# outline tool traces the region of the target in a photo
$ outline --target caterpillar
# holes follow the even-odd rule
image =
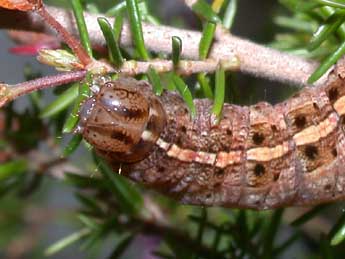
[[[322,86],[313,88],[307,87],[286,101],[275,105],[263,102],[250,106],[224,105],[221,117],[218,122],[211,112],[212,102],[206,99],[194,99],[197,115],[193,120],[185,103],[176,92],[166,91],[160,96],[155,96],[149,83],[129,78],[123,78],[113,81],[109,81],[99,86],[99,91],[87,100],[81,109],[79,129],[83,136],[111,166],[115,172],[119,172],[136,182],[140,182],[185,204],[239,208],[268,209],[289,206],[313,205],[345,198],[345,140],[344,136],[345,88],[341,63],[329,74],[327,83]]]

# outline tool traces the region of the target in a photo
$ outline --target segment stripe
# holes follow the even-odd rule
[[[247,152],[247,160],[253,160],[257,161],[266,162],[283,156],[289,152],[290,151],[289,146],[289,142],[284,140],[283,144],[270,148],[268,147],[261,147],[249,149]]]
[[[194,151],[190,149],[184,149],[173,143],[169,143],[160,138],[155,142],[161,149],[165,150],[168,156],[184,162],[195,162],[203,164],[213,165],[220,168],[224,168],[230,165],[241,163],[244,154],[246,159],[246,160],[253,161],[267,162],[284,156],[291,151],[290,148],[289,141],[285,141],[282,143],[273,147],[257,147],[246,150],[248,151],[235,150],[228,152],[221,151],[217,153],[212,153],[201,151]],[[330,134],[337,128],[339,119],[338,114],[340,115],[345,114],[345,96],[343,96],[334,103],[334,108],[336,112],[331,113],[328,117],[316,125],[312,125],[295,134],[292,138],[296,146],[301,146],[317,142],[321,139],[326,137]]]
[[[170,149],[171,144],[167,142],[166,142],[160,138],[159,137],[156,143],[159,147],[166,151],[168,151],[169,147]]]
[[[338,100],[337,99],[333,105],[334,110],[337,112],[339,116],[344,115],[345,113],[345,96],[340,97]]]
[[[325,120],[321,122],[317,125],[313,125],[299,132],[293,136],[293,140],[295,141],[297,147],[298,146],[299,146],[317,142],[318,141],[322,138],[325,138],[337,128],[338,121],[338,117],[336,113],[331,113]]]
[[[229,165],[241,163],[242,151],[232,151],[230,152],[219,152],[217,155],[216,167],[224,168],[228,166]]]
[[[224,168],[230,165],[237,164],[241,162],[243,152],[238,150],[227,152],[222,151],[217,153],[210,153],[202,151],[195,151],[188,149],[184,149],[175,144],[169,143],[159,138],[156,143],[160,148],[166,151],[168,156],[184,162],[195,162],[203,164],[214,165],[220,168]],[[326,119],[317,125],[313,125],[299,132],[292,137],[296,145],[299,146],[317,142],[321,139],[326,137],[336,129],[339,120],[336,113],[331,113]],[[285,156],[290,151],[289,141],[284,141],[283,143],[273,147],[258,147],[250,149],[246,151],[246,160],[255,161],[266,162]]]

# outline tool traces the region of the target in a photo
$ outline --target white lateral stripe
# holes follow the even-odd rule
[[[205,164],[213,165],[215,163],[216,159],[216,155],[215,153],[211,153],[200,151],[195,153],[198,155],[195,157],[195,161],[200,163]]]
[[[169,149],[170,145],[170,143],[166,142],[160,138],[159,137],[156,143],[159,147],[166,151]]]
[[[218,152],[216,161],[217,159],[215,166],[217,167],[224,168],[230,165],[241,162],[242,151],[230,151],[229,153],[227,152]]]
[[[247,152],[247,160],[252,160],[266,162],[283,156],[287,153],[289,152],[289,143],[287,142],[282,142],[284,143],[271,148],[267,147],[261,147],[250,149]]]
[[[145,141],[153,141],[154,139],[154,137],[151,131],[147,130],[146,130],[142,133],[141,138]]]
[[[345,96],[343,96],[337,100],[334,104],[333,106],[336,111],[338,114],[340,116],[345,114]]]
[[[299,146],[317,142],[318,140],[327,136],[336,129],[338,122],[338,118],[336,114],[335,113],[331,113],[325,120],[321,122],[317,125],[312,125],[298,133],[293,136],[293,140],[294,140],[297,146]]]

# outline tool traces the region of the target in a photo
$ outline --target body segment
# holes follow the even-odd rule
[[[120,117],[112,116],[115,121],[111,122],[111,112],[104,116],[110,125],[102,123],[102,128],[96,128],[95,116],[99,103],[95,101],[94,109],[90,109],[91,116],[84,120],[83,134],[87,141],[94,144],[94,138],[90,137],[90,129],[95,130],[97,135],[106,132],[109,137],[120,127],[122,135],[130,136],[131,141],[126,143],[126,138],[116,138],[120,143],[121,150],[110,148],[106,145],[95,145],[97,152],[107,159],[113,168],[135,181],[140,182],[188,204],[213,205],[262,209],[299,205],[310,205],[345,197],[345,173],[345,142],[343,124],[343,117],[345,113],[345,85],[337,78],[335,70],[330,76],[327,84],[320,88],[306,88],[297,95],[280,104],[273,106],[267,103],[260,103],[247,107],[225,104],[223,108],[222,117],[218,124],[214,123],[215,119],[211,113],[212,103],[206,99],[196,100],[197,117],[192,120],[187,107],[179,96],[173,92],[165,92],[159,97],[153,96],[150,86],[146,83],[132,79],[121,79],[112,83],[111,87],[124,87],[129,92],[139,92],[141,116],[136,113],[134,123],[125,128],[123,123],[129,115],[123,112]],[[97,101],[102,90],[93,98]]]

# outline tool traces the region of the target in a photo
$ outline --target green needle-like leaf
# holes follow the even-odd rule
[[[297,12],[307,12],[319,7],[323,5],[315,1],[299,1],[301,0],[295,1],[285,0],[281,0],[281,2],[284,2],[288,8],[289,7],[292,11]]]
[[[100,17],[97,19],[107,44],[108,50],[109,50],[110,60],[118,67],[120,67],[123,63],[124,62],[118,43],[117,43],[114,31],[111,26],[107,19],[103,17]]]
[[[272,258],[273,254],[273,248],[274,242],[282,217],[284,210],[285,209],[278,209],[273,212],[272,217],[270,221],[270,223],[263,237],[264,237],[263,242],[263,247],[262,258],[268,258],[266,259]]]
[[[309,51],[311,51],[315,49],[321,45],[321,43],[328,39],[331,34],[335,32],[344,21],[345,19],[345,12],[343,11],[341,12],[337,12],[335,13],[327,19],[326,23],[320,26],[311,39],[309,44],[308,47]]]
[[[104,217],[104,212],[98,201],[95,197],[88,196],[81,193],[77,193],[76,196],[76,197],[84,207],[85,209],[85,207],[93,213],[97,215],[103,215]]]
[[[173,36],[172,39],[172,60],[175,67],[177,67],[179,63],[182,49],[182,41],[179,37],[175,36]]]
[[[50,117],[56,115],[67,108],[72,102],[76,100],[79,95],[79,85],[77,84],[73,84],[72,86],[65,91],[52,102],[42,110],[40,116],[41,118],[45,118]]]
[[[107,17],[108,16],[116,16],[120,13],[126,9],[126,1],[123,1],[119,3],[114,6],[105,13]]]
[[[323,74],[327,72],[329,68],[337,62],[345,53],[345,40],[337,49],[334,53],[327,58],[322,63],[312,74],[309,78],[308,81],[309,84],[311,84],[318,80]]]
[[[204,95],[206,98],[213,99],[213,93],[209,82],[209,78],[207,77],[206,73],[200,73],[197,75],[197,79],[200,85]]]
[[[320,258],[325,259],[332,259],[336,258],[333,254],[332,249],[329,243],[329,241],[325,235],[323,235],[321,236],[320,245]]]
[[[64,149],[63,152],[63,157],[66,157],[73,153],[78,147],[82,140],[82,135],[80,134],[75,134]]]
[[[338,61],[341,56],[345,53],[345,25],[341,24],[338,28],[337,31],[337,35],[341,38],[343,42],[342,43],[331,55],[327,57],[311,76],[309,77],[308,82],[308,83],[312,83],[319,79],[323,74],[327,72],[330,67]],[[327,16],[332,16],[334,12],[334,9],[330,7],[325,6],[321,8],[320,9],[320,13],[324,16],[329,17]]]
[[[202,17],[208,21],[216,23],[222,22],[218,16],[212,9],[210,5],[204,0],[197,0],[192,6],[192,10],[201,17]]]
[[[147,74],[150,82],[152,84],[154,93],[157,95],[161,95],[161,94],[163,91],[163,86],[162,86],[160,78],[158,74],[155,69],[150,66],[150,67]]]
[[[345,215],[344,212],[333,226],[328,235],[328,239],[332,240],[331,241],[331,245],[335,246],[342,242],[345,238],[345,232],[344,228],[345,224]]]
[[[83,12],[83,8],[81,4],[80,0],[72,0],[71,2],[74,15],[76,20],[81,42],[83,46],[91,58],[93,56],[92,51],[92,49],[90,41],[89,36],[84,17]]]
[[[310,210],[301,216],[294,220],[291,224],[292,226],[297,227],[302,225],[303,224],[304,224],[310,220],[318,214],[324,210],[328,207],[330,206],[326,204],[324,205],[320,205]]]
[[[193,97],[191,92],[188,87],[185,83],[180,77],[175,74],[172,74],[172,78],[175,85],[177,89],[186,103],[190,110],[192,118],[194,118],[196,114],[196,109],[193,102]]]
[[[237,11],[237,4],[238,0],[230,0],[226,8],[224,15],[223,21],[223,25],[225,28],[229,29],[231,28],[234,21],[235,16]]]
[[[78,241],[86,236],[90,234],[91,230],[87,228],[84,228],[79,231],[72,234],[64,238],[52,245],[46,249],[45,254],[46,256],[50,256],[62,250],[68,246]]]
[[[117,18],[122,12],[126,10],[127,5],[126,1],[121,1],[121,2],[117,4],[108,10],[105,14],[107,16],[113,16]],[[143,4],[143,0],[138,0],[138,5],[147,4],[144,2]]]
[[[115,194],[120,205],[124,211],[130,214],[140,214],[143,204],[143,200],[139,192],[135,188],[135,187],[128,182],[124,177],[119,174],[121,172],[113,172],[102,160],[95,156],[100,171],[104,177],[108,182],[109,190]]]
[[[204,59],[206,59],[213,40],[214,35],[216,27],[216,24],[212,22],[207,22],[204,28],[201,39],[199,45],[199,58],[203,60]]]
[[[78,217],[78,218],[85,226],[86,227],[93,230],[97,230],[98,228],[98,223],[97,225],[96,221],[89,217],[83,214],[79,214]]]
[[[128,16],[129,16],[130,26],[135,46],[138,52],[142,59],[147,60],[149,59],[149,55],[145,47],[144,39],[143,34],[142,28],[141,17],[138,6],[138,1],[136,0],[126,0]]]
[[[343,1],[339,1],[325,0],[315,0],[315,2],[319,3],[319,4],[328,6],[336,8],[340,8],[345,9],[345,3]]]
[[[200,218],[199,218],[197,234],[196,241],[200,244],[202,243],[203,235],[204,235],[205,227],[207,220],[207,210],[204,208],[202,208]]]
[[[80,105],[80,102],[79,104],[77,100],[73,108],[71,113],[68,117],[63,127],[63,133],[71,133],[77,124],[79,120],[79,116],[78,113]]]
[[[117,45],[119,45],[120,39],[123,23],[123,15],[121,13],[117,15],[115,20],[114,23],[113,28],[115,39],[115,43],[116,41]]]
[[[21,160],[23,159],[19,160],[14,160],[0,164],[0,181],[1,181],[10,177],[14,175],[19,174],[24,172],[28,169],[28,165],[26,160]]]
[[[223,233],[223,226],[221,226],[216,232],[213,240],[212,247],[213,250],[216,251],[218,250],[218,247],[220,243]]]
[[[132,240],[133,240],[134,236],[132,235],[128,235],[126,236],[120,240],[111,254],[108,258],[111,259],[116,259],[120,258],[122,254],[126,251],[126,248],[130,245]]]
[[[309,33],[313,33],[315,29],[315,24],[310,21],[307,21],[294,17],[280,16],[276,16],[274,19],[274,23],[280,26],[285,28],[290,29],[297,31]],[[293,41],[295,38],[296,37],[292,37]]]
[[[65,123],[63,127],[63,133],[69,133],[73,131],[73,130],[76,126],[79,120],[79,113],[80,107],[85,99],[89,97],[90,93],[89,83],[86,83],[90,80],[91,74],[87,74],[85,82],[79,85],[79,95],[74,105],[70,115],[67,118]]]
[[[331,240],[331,243],[329,243],[333,246],[335,246],[339,244],[344,241],[345,237],[345,224],[343,224],[338,230],[335,234]]]
[[[93,188],[104,189],[104,191],[107,187],[102,179],[96,178],[92,178],[88,175],[82,176],[84,175],[78,175],[74,173],[70,173],[66,172],[64,175],[66,182],[75,186],[79,188],[85,189],[86,188]]]
[[[322,17],[326,20],[328,19],[335,14],[342,14],[345,10],[335,10],[334,8],[326,6],[324,6],[318,9]],[[336,31],[336,32],[338,36],[341,40],[345,40],[345,24],[341,24]]]
[[[224,103],[225,89],[225,73],[224,69],[220,66],[217,70],[216,72],[215,93],[214,102],[212,110],[213,114],[218,118],[220,117]]]

